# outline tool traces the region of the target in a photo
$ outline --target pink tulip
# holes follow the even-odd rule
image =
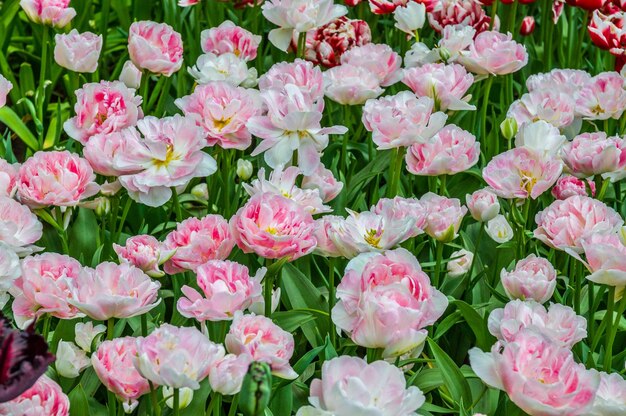
[[[576,98],[581,90],[589,81],[592,77],[586,71],[573,69],[554,69],[548,73],[535,74],[528,77],[526,81],[526,86],[529,92],[545,90],[558,90],[572,97]]]
[[[63,319],[71,319],[77,316],[83,316],[71,303],[73,296],[71,290],[72,284],[79,276],[82,271],[82,267],[79,262],[68,256],[54,253],[46,253],[25,258],[22,262],[22,275],[15,281],[15,285],[10,291],[15,298],[12,307],[15,320],[20,328],[24,328],[34,319],[47,313],[55,317]]]
[[[335,245],[335,239],[341,239],[340,234],[340,230],[344,229],[344,225],[346,221],[343,217],[332,215],[325,215],[315,221],[313,234],[317,242],[314,253],[325,257],[340,257],[344,255],[344,252],[339,248],[343,245]],[[356,249],[351,246],[350,244],[348,256],[353,257],[356,253]]]
[[[407,0],[369,0],[370,9],[374,14],[381,15],[394,13],[396,9],[407,5],[411,1]],[[419,4],[423,4],[428,12],[431,12],[439,7],[440,0],[413,0]],[[346,5],[354,6],[362,0],[347,0]],[[354,2],[356,4],[350,4],[350,2]]]
[[[585,277],[590,281],[615,287],[616,291],[615,298],[620,300],[623,295],[624,287],[626,287],[626,247],[615,234],[601,234],[592,234],[588,237],[582,240],[581,244],[584,251],[588,267],[592,274]]]
[[[92,319],[104,321],[113,318],[123,319],[141,315],[147,312],[159,304],[158,290],[161,286],[159,282],[154,282],[144,273],[139,269],[131,265],[124,263],[120,265],[110,262],[105,262],[98,265],[95,269],[87,268],[71,282],[72,301],[69,302]]]
[[[4,107],[6,104],[6,100],[7,96],[13,87],[12,83],[5,78],[5,77],[0,74],[0,108]]]
[[[381,86],[386,87],[392,85],[401,80],[402,76],[401,65],[402,61],[400,56],[395,52],[387,44],[374,44],[370,43],[365,45],[353,48],[343,54],[341,60],[341,65],[351,65],[366,68],[377,76]]]
[[[483,177],[498,196],[506,199],[523,198],[529,198],[536,199],[556,182],[562,172],[562,165],[560,161],[553,159],[545,159],[538,153],[523,147],[509,150],[494,157],[483,170]]]
[[[251,134],[245,126],[250,118],[261,114],[262,102],[256,91],[234,86],[229,83],[221,81],[217,81],[204,85],[198,85],[191,95],[178,99],[174,102],[183,112],[186,116],[194,120],[198,126],[202,127],[207,137],[208,146],[218,145],[224,149],[232,148],[244,150],[250,146],[252,142]]]
[[[577,315],[571,307],[558,304],[553,304],[547,309],[542,305],[531,300],[529,301],[513,300],[501,308],[495,309],[490,313],[488,321],[489,332],[504,344],[514,342],[517,334],[525,328],[530,327],[534,330],[541,333],[555,343],[563,347],[570,349],[578,342],[587,337],[587,323],[584,317]]]
[[[474,255],[472,252],[462,249],[452,253],[448,262],[446,266],[447,272],[447,277],[459,277],[464,275],[469,272],[471,267],[474,260]]]
[[[203,294],[189,286],[183,286],[182,291],[185,297],[178,298],[177,307],[181,315],[201,321],[207,320],[211,321],[232,320],[235,312],[245,310],[262,297],[261,281],[266,272],[265,268],[259,269],[255,276],[251,277],[246,266],[231,261],[211,260],[196,269],[197,283]]]
[[[96,71],[98,66],[98,61],[102,46],[102,35],[97,35],[91,32],[87,32],[80,34],[75,28],[68,34],[59,34],[55,35],[55,39],[54,58],[57,64],[72,71],[82,73],[92,73]]]
[[[519,126],[541,120],[545,121],[558,128],[562,128],[568,126],[574,122],[575,112],[575,104],[572,100],[571,96],[556,89],[555,88],[535,90],[525,94],[518,100],[512,103],[507,113],[507,117],[514,118]]]
[[[364,415],[369,413],[373,415],[384,416],[407,416],[416,415],[415,411],[424,404],[425,398],[422,392],[415,386],[407,387],[404,375],[400,369],[395,366],[384,361],[377,361],[369,364],[362,358],[346,356],[340,356],[324,362],[322,366],[321,379],[314,379],[311,384],[309,402],[313,406],[306,406],[298,410],[296,416],[331,414],[335,415],[344,414]]]
[[[210,341],[207,337],[194,327],[177,327],[164,323],[147,337],[137,339],[137,354],[133,359],[136,368],[143,377],[158,385],[174,388],[189,388],[195,390],[201,387],[199,383],[207,377],[210,371],[224,356],[225,352],[223,347]]]
[[[178,0],[178,5],[182,7],[187,7],[195,5],[200,3],[202,1],[200,0]]]
[[[83,200],[97,194],[100,186],[95,182],[96,177],[89,163],[75,154],[65,151],[39,151],[25,161],[19,169],[18,188],[18,196],[21,201],[32,208],[40,208],[48,206],[76,206]]]
[[[284,90],[287,84],[294,84],[302,93],[305,97],[309,97],[311,101],[316,101],[323,97],[323,74],[319,67],[315,66],[310,62],[301,59],[297,59],[292,63],[283,62],[275,64],[263,75],[259,79],[259,90],[264,91],[272,89]]]
[[[244,60],[249,61],[255,59],[257,55],[257,50],[262,38],[261,36],[255,35],[243,28],[236,25],[228,19],[216,27],[201,32],[201,47],[204,52],[219,55],[226,53],[232,53]]]
[[[344,186],[343,182],[337,180],[331,171],[320,164],[313,174],[302,178],[302,188],[306,190],[318,190],[323,202],[326,203],[331,201],[337,197],[342,190]]]
[[[144,272],[149,276],[154,277],[163,277],[165,273],[158,268],[174,254],[175,250],[169,250],[153,236],[147,235],[137,235],[127,239],[124,247],[113,243],[113,248],[117,255],[120,262],[131,264]]]
[[[622,115],[626,106],[626,92],[623,87],[624,79],[621,75],[615,72],[604,72],[592,78],[587,83],[581,90],[576,102],[576,109],[585,119],[596,120],[619,119]]]
[[[345,331],[356,344],[369,348],[384,348],[383,357],[395,357],[412,352],[421,347],[426,337],[425,327],[432,325],[444,312],[448,304],[447,297],[430,285],[430,279],[422,270],[416,258],[410,252],[401,248],[380,253],[364,253],[351,260],[337,289],[337,296],[339,300],[332,311],[332,318],[338,329]]]
[[[594,234],[605,235],[616,232],[624,222],[617,212],[600,201],[584,196],[573,196],[564,200],[555,201],[545,209],[537,213],[535,220],[537,227],[534,231],[534,236],[550,247],[568,252],[573,255],[577,255],[583,252],[582,241]]]
[[[244,183],[243,187],[250,196],[266,193],[281,195],[294,201],[309,213],[314,214],[323,213],[332,211],[329,206],[324,205],[319,190],[315,188],[311,189],[302,189],[296,186],[297,177],[301,174],[300,170],[296,167],[291,166],[284,170],[275,170],[270,173],[268,181],[265,178],[265,172],[264,168],[259,169],[258,175],[258,179],[252,181],[249,185]]]
[[[164,268],[165,272],[171,275],[190,270],[194,271],[201,265],[210,260],[224,260],[229,256],[235,243],[227,221],[219,215],[210,214],[202,218],[191,217],[178,224],[176,229],[168,234],[164,242],[165,250],[175,250],[174,255],[165,263]]]
[[[0,196],[0,241],[8,246],[19,255],[26,255],[42,249],[32,245],[42,237],[43,231],[43,226],[38,220],[37,216],[31,212],[29,208],[10,198],[4,196]]]
[[[227,354],[224,358],[220,360],[211,368],[209,376],[209,382],[212,390],[224,395],[234,395],[240,392],[243,380],[248,371],[251,361],[251,357],[246,354],[237,355],[233,354]]]
[[[137,338],[129,337],[124,337],[103,342],[98,348],[96,352],[92,354],[91,360],[95,373],[108,390],[114,393],[122,403],[125,411],[130,414],[139,404],[138,399],[143,395],[150,391],[150,386],[148,382],[137,370],[133,364],[133,359],[137,354]]]
[[[263,15],[267,20],[279,27],[271,30],[268,37],[270,41],[274,46],[283,51],[287,51],[293,36],[293,32],[304,33],[308,31],[322,26],[341,16],[346,15],[348,11],[346,7],[342,5],[335,5],[332,0],[268,0],[261,6]]]
[[[325,87],[324,92],[326,97],[340,104],[347,105],[361,105],[370,99],[376,98],[381,95],[384,91],[380,86],[379,78],[371,71],[366,68],[348,64],[344,64],[330,69],[324,72],[324,83]]]
[[[131,24],[129,31],[128,46],[129,55],[132,61],[138,68],[168,77],[179,70],[183,63],[183,43],[180,34],[175,31],[172,27],[164,23],[158,23],[150,21],[139,21]]]
[[[282,196],[268,193],[254,195],[235,215],[230,221],[231,230],[239,248],[248,253],[253,252],[262,257],[273,259],[286,257],[291,261],[308,254],[315,248],[316,241],[313,235],[314,223],[310,213],[295,202]]]
[[[252,361],[259,361],[269,363],[272,373],[279,377],[287,379],[296,379],[298,375],[289,364],[294,348],[294,339],[292,335],[273,323],[270,319],[263,316],[247,315],[237,312],[225,340],[226,349],[232,354],[249,356]]]
[[[20,260],[17,254],[12,250],[10,246],[0,242],[0,304],[3,303],[5,295],[14,285],[15,280],[22,274]]]
[[[570,142],[564,145],[561,153],[563,161],[571,173],[576,176],[582,178],[588,177],[600,174],[606,174],[607,178],[612,176],[618,179],[625,174],[622,173],[626,167],[626,141],[618,136],[607,137],[606,132],[596,132],[594,133],[586,133],[578,135]]]
[[[595,399],[594,403],[589,415],[594,416],[621,416],[626,410],[626,381],[622,376],[617,373],[608,374],[600,371],[600,384]]]
[[[478,34],[467,52],[462,52],[457,61],[476,74],[491,75],[504,75],[516,72],[525,66],[528,61],[528,55],[524,46],[512,40],[511,34],[508,35],[494,31],[486,31]]]
[[[154,207],[162,206],[169,200],[172,194],[172,187],[180,187],[179,192],[186,187],[193,178],[209,176],[217,170],[216,161],[209,155],[201,150],[205,145],[202,129],[197,126],[193,120],[177,114],[171,117],[166,117],[161,119],[151,116],[146,117],[138,122],[138,127],[143,135],[143,139],[136,140],[139,136],[135,134],[135,139],[125,144],[128,148],[114,162],[115,167],[125,169],[136,169],[140,171],[129,175],[124,175],[119,178],[121,185],[126,189],[133,200]]]
[[[376,99],[368,100],[363,108],[362,120],[367,130],[372,132],[372,139],[377,146],[379,150],[409,146],[415,143],[424,142],[432,137],[444,127],[447,117],[443,112],[434,112],[434,100],[428,97],[417,98],[412,92],[404,91],[392,96],[387,96]]]
[[[16,191],[18,172],[20,164],[9,164],[5,159],[0,159],[0,197],[13,197]]]
[[[43,374],[33,386],[16,398],[8,402],[0,403],[0,415],[5,416],[69,416],[70,401],[67,395],[63,392],[61,387],[54,381],[47,376]]]
[[[435,108],[442,111],[453,110],[475,110],[475,106],[468,104],[471,95],[465,96],[465,94],[472,85],[474,81],[473,75],[468,73],[463,66],[456,64],[452,64],[448,65],[440,63],[426,64],[420,67],[410,68],[405,70],[402,82],[410,88],[419,97],[429,96],[435,101]]]
[[[586,370],[584,366],[575,362],[572,352],[556,343],[546,336],[529,328],[520,331],[514,339],[503,347],[496,343],[489,354],[474,348],[469,351],[470,363],[473,370],[487,385],[505,391],[513,403],[529,414],[544,415],[586,415],[594,400],[599,383],[598,373]]]
[[[232,53],[228,52],[220,55],[208,53],[199,56],[194,66],[188,68],[189,74],[195,79],[197,83],[202,85],[217,81],[224,81],[234,86],[251,87],[257,85],[257,73],[256,68],[248,68],[246,61]]]
[[[121,130],[127,127],[134,126],[143,115],[140,106],[143,98],[135,95],[135,90],[127,87],[120,81],[102,81],[98,83],[88,83],[76,91],[77,102],[74,108],[76,116],[66,121],[63,126],[66,133],[73,139],[86,144],[91,136],[100,133],[110,133]]]
[[[551,194],[557,199],[563,200],[575,195],[586,196],[595,196],[596,187],[594,182],[590,179],[585,180],[569,175],[562,175],[557,181],[552,189]]]
[[[70,0],[20,0],[20,5],[30,20],[39,24],[49,25],[58,28],[64,27],[76,16],[76,12],[73,8],[69,7]]]
[[[466,194],[466,204],[472,217],[479,222],[487,222],[497,216],[500,210],[500,205],[497,196],[491,188],[487,187],[478,190],[471,194],[472,195]]]
[[[448,242],[456,238],[463,218],[467,212],[467,208],[461,205],[459,200],[455,198],[447,198],[428,191],[419,201],[426,207],[428,214],[424,231],[431,237],[439,241]]]
[[[523,147],[540,154],[545,158],[555,158],[563,146],[567,141],[566,137],[560,133],[559,129],[543,120],[540,120],[532,122],[528,122],[521,125],[516,133],[514,143],[516,148]],[[509,119],[513,123],[517,122],[513,119]]]
[[[510,272],[506,272],[506,269],[502,269],[500,276],[505,292],[510,299],[531,299],[541,303],[547,302],[552,296],[556,287],[556,283],[557,274],[553,266],[548,260],[531,254],[524,259],[518,261],[514,269]]]
[[[392,199],[386,198],[380,198],[376,205],[371,208],[372,212],[390,220],[404,222],[409,218],[415,221],[413,227],[410,237],[414,237],[424,233],[424,229],[426,225],[428,213],[426,207],[417,198],[405,198],[397,196]]]
[[[442,0],[441,7],[434,10],[429,10],[428,17],[430,24],[437,32],[442,33],[446,27],[453,26],[469,26],[475,29],[476,33],[478,33],[489,30],[491,20],[483,8],[481,2],[474,0]],[[493,26],[497,29],[498,23],[497,19]]]
[[[139,173],[143,168],[137,163],[130,164],[125,162],[129,157],[129,152],[138,147],[141,140],[139,133],[135,128],[127,128],[118,132],[104,133],[100,133],[92,136],[86,144],[83,150],[83,155],[87,160],[93,169],[95,173],[106,176],[119,176]]]
[[[140,88],[142,76],[142,72],[136,67],[132,61],[128,60],[124,64],[121,72],[119,78],[128,88],[136,89],[136,90]]]
[[[436,176],[446,174],[452,175],[469,169],[477,163],[480,155],[480,143],[476,142],[475,136],[468,132],[454,125],[447,125],[424,143],[416,143],[408,148],[406,156],[406,165],[409,172],[416,175]]]

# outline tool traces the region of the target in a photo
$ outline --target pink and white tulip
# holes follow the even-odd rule
[[[494,218],[499,214],[500,206],[497,195],[493,191],[491,188],[487,187],[478,190],[471,194],[466,194],[466,204],[472,217],[479,222],[486,222]]]
[[[12,89],[13,87],[12,83],[5,78],[5,77],[0,74],[0,108],[4,107],[6,104],[6,99],[9,93]]]
[[[158,23],[150,21],[138,21],[131,24],[129,31],[128,46],[129,55],[132,61],[138,68],[168,77],[179,70],[183,63],[183,42],[180,34],[175,31],[172,27],[164,23]]]
[[[257,49],[263,37],[255,35],[243,28],[234,24],[234,23],[227,19],[218,26],[201,32],[201,47],[204,52],[219,55],[226,53],[232,53],[243,60],[248,61],[255,59],[257,55]]]
[[[587,238],[582,240],[581,244],[584,251],[587,262],[587,266],[592,274],[585,277],[592,282],[614,287],[616,291],[615,296],[616,299],[621,299],[626,285],[626,260],[625,262],[626,247],[615,234],[592,234]]]
[[[457,237],[463,218],[467,212],[467,208],[461,205],[460,200],[453,198],[448,198],[429,192],[422,196],[420,202],[426,206],[428,214],[424,231],[431,237],[437,240],[445,243],[451,241]]]
[[[386,44],[376,44],[370,43],[365,45],[353,48],[343,54],[341,60],[341,65],[351,65],[367,69],[377,76],[381,86],[386,87],[392,85],[401,80],[402,76],[402,72],[401,68],[402,61],[401,57]]]
[[[586,196],[595,196],[596,190],[595,182],[590,179],[585,180],[569,175],[562,175],[557,181],[552,189],[551,193],[556,199],[563,200],[575,195]]]
[[[16,398],[10,401],[4,403],[0,403],[0,415],[5,416],[18,416],[16,415],[31,416],[43,415],[50,416],[69,416],[70,401],[68,397],[57,383],[45,375],[42,375],[33,386]]]
[[[518,43],[513,40],[511,34],[505,34],[494,31],[486,31],[478,34],[474,40],[474,43],[470,45],[469,50],[460,54],[458,61],[473,73],[484,75],[504,75],[516,72],[528,64],[528,55],[524,46]]]
[[[54,58],[57,64],[64,68],[80,73],[92,73],[97,70],[102,44],[102,35],[97,35],[91,32],[79,33],[75,28],[67,34],[59,34],[55,35],[55,39]]]
[[[76,15],[75,9],[69,7],[70,0],[20,0],[20,5],[30,20],[36,23],[46,25],[52,26],[56,28],[64,28]]]
[[[376,98],[381,95],[384,91],[380,86],[379,78],[372,72],[366,68],[349,64],[345,64],[331,68],[324,72],[324,93],[326,97],[340,104],[347,105],[361,105],[370,99]]]
[[[626,174],[626,172],[622,172],[626,169],[626,140],[616,136],[607,137],[606,133],[602,132],[596,132],[594,133],[584,133],[577,136],[563,147],[561,154],[563,161],[567,167],[568,171],[579,178],[583,178],[601,174],[607,177],[612,177],[618,179]]]
[[[149,235],[137,235],[127,239],[124,246],[113,244],[113,248],[118,257],[120,263],[127,263],[132,265],[145,272],[148,276],[157,278],[164,276],[164,272],[160,270],[159,266],[171,258],[175,251],[166,249],[163,244],[154,237]]]
[[[17,254],[21,256],[30,254],[41,249],[33,245],[36,242],[43,236],[43,226],[39,221],[36,215],[32,213],[28,207],[8,197],[0,196],[0,242],[4,243]]]
[[[302,93],[305,97],[309,97],[312,103],[323,97],[324,92],[323,89],[323,74],[319,67],[310,62],[301,59],[297,59],[293,62],[282,62],[275,64],[264,74],[259,79],[259,90],[264,91],[273,89],[282,90],[289,84],[295,85]]]
[[[547,259],[532,254],[517,262],[512,272],[507,272],[506,269],[502,269],[500,276],[505,292],[510,299],[531,299],[540,303],[546,303],[552,296],[556,287],[557,274],[553,266]]]
[[[404,70],[404,76],[402,82],[406,85],[419,97],[429,96],[435,101],[435,108],[442,111],[453,110],[476,110],[475,106],[468,103],[472,95],[465,95],[474,82],[474,78],[472,74],[467,73],[464,67],[458,64],[452,64],[448,65],[440,63],[434,63]]]

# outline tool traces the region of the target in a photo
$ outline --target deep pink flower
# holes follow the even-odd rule
[[[73,139],[86,144],[91,136],[100,133],[110,133],[121,130],[127,127],[134,126],[143,115],[141,108],[142,98],[135,95],[135,90],[127,87],[120,81],[102,81],[98,83],[88,83],[76,91],[77,102],[74,107],[76,116],[66,121],[63,126],[66,133]]]
[[[183,42],[180,34],[175,31],[172,27],[164,23],[158,23],[150,21],[139,21],[131,24],[129,31],[128,48],[130,58],[137,67],[151,72],[169,77],[180,69],[183,63]]]
[[[524,46],[514,41],[509,33],[508,35],[494,31],[487,31],[478,34],[467,52],[462,51],[457,61],[462,64],[469,70],[477,74],[492,75],[504,75],[516,72],[526,65],[528,61],[528,55]]]
[[[341,58],[341,64],[347,64],[366,68],[376,75],[380,81],[380,85],[384,87],[389,86],[401,80],[402,76],[402,72],[400,68],[402,63],[401,57],[386,44],[376,44],[370,43],[362,46],[354,47],[343,54]]]
[[[174,255],[164,264],[164,269],[169,275],[180,273],[186,270],[194,271],[201,265],[210,260],[223,260],[228,257],[235,243],[230,231],[228,222],[219,215],[210,214],[202,218],[191,217],[178,224],[176,229],[168,234],[164,242],[164,247],[169,250],[176,250]]]
[[[527,16],[522,19],[522,20],[519,31],[522,36],[528,36],[532,34],[534,32],[535,28],[535,20],[533,16]]]
[[[231,229],[238,246],[246,253],[254,252],[258,255],[266,258],[275,259],[286,257],[291,261],[308,254],[315,248],[316,241],[313,235],[314,221],[310,214],[304,208],[293,201],[280,195],[269,193],[262,193],[254,196],[237,212],[230,222]]]
[[[435,108],[442,111],[451,110],[474,110],[476,107],[467,103],[472,96],[464,96],[468,89],[472,86],[474,79],[473,75],[467,73],[463,66],[456,64],[452,64],[448,65],[440,63],[433,64],[426,64],[420,67],[409,68],[404,71],[404,77],[402,82],[410,88],[419,97],[427,96],[432,98],[435,102]]]
[[[0,415],[5,416],[23,416],[69,416],[70,402],[68,396],[64,394],[61,387],[46,375],[42,375],[32,387],[13,400],[4,403],[0,403]]]
[[[75,9],[69,7],[70,0],[20,0],[20,5],[30,20],[36,23],[53,26],[57,28],[61,28],[67,25],[76,15]]]
[[[433,29],[440,33],[448,26],[472,26],[478,33],[489,30],[491,20],[483,8],[482,4],[476,0],[443,0],[441,8],[429,11],[428,16],[429,22]],[[497,20],[494,26],[497,27]]]
[[[595,196],[596,190],[595,182],[590,178],[586,180],[578,178],[574,176],[565,174],[558,179],[551,191],[551,194],[557,199],[563,200],[575,195],[588,196]]]
[[[234,23],[227,19],[218,26],[201,32],[201,47],[204,52],[219,55],[226,53],[232,53],[244,60],[249,61],[255,59],[257,55],[257,50],[262,38],[261,36],[255,35],[243,28],[234,24]]]

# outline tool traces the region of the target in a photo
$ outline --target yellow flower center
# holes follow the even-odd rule
[[[369,229],[364,236],[365,241],[370,245],[375,248],[381,249],[380,244],[379,246],[382,236],[382,232],[378,234],[378,231],[374,229]]]
[[[167,167],[171,161],[177,158],[177,155],[174,154],[174,151],[173,146],[168,144],[166,148],[166,154],[164,159],[163,160],[159,159],[154,159],[153,162],[154,166],[155,166],[160,169],[160,168]]]

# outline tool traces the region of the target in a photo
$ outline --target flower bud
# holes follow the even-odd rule
[[[500,244],[505,243],[509,241],[513,238],[513,230],[509,223],[503,215],[499,214],[494,218],[492,220],[488,221],[485,230],[490,237],[495,241]]]
[[[442,61],[446,62],[450,59],[451,55],[449,50],[447,48],[443,47],[442,47],[438,49],[440,57]]]
[[[200,183],[192,188],[191,193],[194,196],[199,199],[204,200],[208,200],[208,187],[206,183]]]
[[[546,303],[552,296],[556,287],[557,274],[551,263],[546,259],[531,254],[524,259],[518,261],[514,269],[510,273],[503,269],[501,273],[501,281],[505,291],[509,299],[519,299],[526,300],[531,299],[540,303]]]
[[[236,171],[237,175],[241,180],[245,181],[249,179],[252,175],[253,171],[253,166],[251,162],[247,160],[243,159],[238,159],[237,162],[237,166]]]
[[[85,352],[79,348],[72,342],[60,341],[58,345],[55,364],[58,374],[67,378],[76,378],[83,369],[91,365],[91,363]]]
[[[426,19],[426,8],[424,4],[411,1],[407,3],[405,7],[397,7],[394,13],[395,27],[411,36],[415,36],[418,30],[423,27]]]
[[[463,249],[462,250],[456,251],[451,255],[451,259],[447,264],[447,273],[449,277],[458,277],[463,275],[467,273],[471,266],[474,257],[473,253]]]
[[[178,394],[179,400],[178,409],[183,409],[187,407],[191,402],[193,398],[193,390],[187,387],[183,387],[178,390]],[[163,386],[163,397],[164,395],[166,405],[173,410],[174,402],[174,389],[167,386]]]
[[[84,323],[80,323],[80,322],[75,325],[75,340],[76,344],[82,348],[86,352],[91,352],[91,348],[94,340],[98,335],[102,334],[106,331],[106,327],[101,324],[94,327],[93,323],[91,321]]]
[[[142,72],[130,61],[126,61],[120,74],[119,79],[121,81],[129,88],[139,89],[141,84]]]
[[[496,194],[489,187],[478,190],[471,194],[466,194],[466,204],[472,217],[477,221],[482,222],[486,222],[494,218],[498,215],[500,209],[500,205]]]
[[[261,362],[252,362],[249,367],[247,374],[244,378],[240,393],[239,410],[246,416],[260,416],[264,414],[264,410],[269,404],[271,393],[272,379],[270,367],[267,363]]]
[[[502,135],[508,140],[513,139],[517,133],[518,129],[517,121],[513,117],[508,117],[501,123],[500,127]]]

